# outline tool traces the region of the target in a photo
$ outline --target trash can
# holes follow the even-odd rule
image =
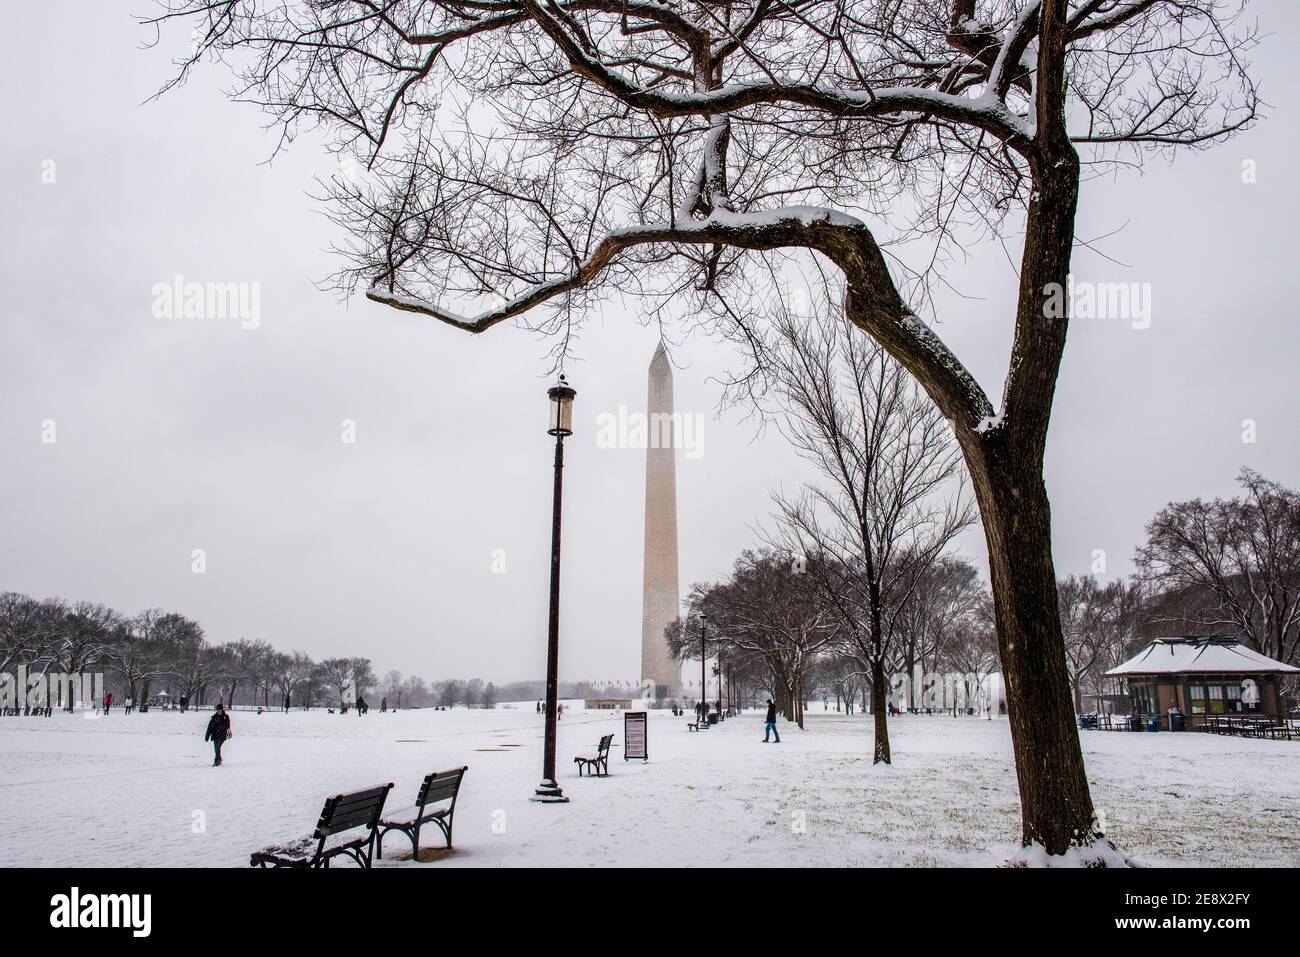
[[[1176,712],[1170,714],[1171,731],[1182,731],[1185,729],[1184,716],[1180,713]]]
[[[1146,719],[1146,730],[1149,732],[1157,732],[1161,730],[1160,716],[1153,714],[1149,714]]]
[[[708,720],[709,725],[718,725],[718,713],[715,711],[709,713]]]

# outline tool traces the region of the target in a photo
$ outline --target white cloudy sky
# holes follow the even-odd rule
[[[1,153],[3,314],[0,320],[0,588],[106,602],[127,612],[158,605],[197,617],[215,642],[254,636],[317,655],[358,654],[429,679],[478,675],[500,681],[543,674],[551,453],[545,430],[546,343],[505,327],[478,339],[359,300],[343,305],[312,284],[331,269],[332,228],[305,194],[329,162],[309,139],[265,166],[274,141],[254,108],[230,104],[220,92],[228,77],[211,69],[160,102],[143,103],[166,75],[174,49],[140,49],[149,35],[133,22],[149,5],[47,0],[10,11],[0,68],[8,106],[6,145]],[[1254,55],[1269,118],[1230,144],[1084,187],[1079,235],[1113,234],[1101,247],[1123,266],[1081,250],[1074,271],[1080,279],[1151,283],[1152,324],[1142,331],[1116,320],[1074,322],[1053,420],[1048,466],[1059,571],[1086,573],[1095,548],[1106,550],[1109,574],[1127,573],[1145,522],[1168,499],[1231,494],[1242,464],[1298,486],[1296,162],[1300,141],[1291,35],[1300,22],[1292,0],[1256,3],[1268,40]],[[594,418],[623,404],[640,408],[656,334],[614,308],[589,325],[573,367],[579,431],[567,448],[562,677],[635,680],[639,659],[643,452],[596,448]],[[736,361],[722,345],[691,338],[676,348],[678,408],[708,416],[701,459],[678,461],[682,586],[723,573],[769,513],[769,488],[798,483],[805,471],[775,433],[758,440],[735,413],[716,420],[717,377]],[[968,298],[941,300],[942,332],[993,395],[1000,393],[1015,280],[1001,249],[981,248],[951,276]],[[190,280],[260,282],[262,326],[242,331],[236,321],[155,319],[150,289],[178,274]],[[962,549],[983,565],[982,536],[969,534]],[[358,443],[340,442],[341,420],[356,420]],[[191,574],[191,552],[206,550],[207,574]],[[1257,421],[1258,442],[1242,444],[1241,422]],[[1245,159],[1257,162],[1258,182],[1240,182]],[[45,419],[55,420],[57,443],[40,442]],[[491,573],[495,549],[505,550],[506,574]],[[51,159],[56,182],[41,181]]]

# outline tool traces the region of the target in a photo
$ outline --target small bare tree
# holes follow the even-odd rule
[[[973,505],[962,493],[962,460],[946,421],[920,391],[906,370],[875,342],[859,334],[842,314],[817,323],[787,313],[778,319],[776,343],[769,353],[769,364],[782,414],[781,427],[800,455],[816,466],[821,478],[796,498],[777,496],[780,541],[786,551],[807,564],[805,570],[835,614],[842,640],[871,676],[875,736],[874,763],[891,762],[887,720],[887,672],[909,604],[924,577],[957,535],[976,520]]]

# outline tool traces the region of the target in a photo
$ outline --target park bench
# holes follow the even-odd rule
[[[370,868],[377,835],[376,829],[387,795],[393,784],[389,784],[326,799],[317,826],[311,837],[281,845],[268,847],[251,855],[250,866],[271,867],[297,867],[304,868],[329,867],[332,858],[344,854],[351,856],[361,867]],[[330,838],[358,828],[366,828],[363,835],[332,843]]]
[[[431,773],[423,779],[415,802],[414,815],[407,819],[386,819],[379,822],[378,855],[382,860],[382,838],[388,831],[396,830],[408,836],[413,845],[412,858],[418,860],[420,831],[425,824],[434,824],[441,832],[448,848],[452,848],[452,830],[455,805],[464,773],[468,770],[467,765],[460,768]],[[445,806],[435,808],[444,802]]]
[[[689,731],[707,730],[710,726],[707,716],[703,718],[697,718],[697,720],[687,725]]]
[[[585,767],[590,774],[603,777],[608,775],[608,754],[614,735],[610,734],[601,737],[596,755],[592,757],[575,757],[574,761],[578,766],[579,776],[582,776]]]

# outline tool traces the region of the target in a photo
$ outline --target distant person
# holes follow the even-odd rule
[[[536,713],[541,714],[542,712],[542,702],[538,699],[536,706]]]
[[[386,696],[381,697],[381,713],[386,713],[388,710],[388,700]]]
[[[562,702],[557,705],[557,720],[562,719],[564,711],[564,706]]]
[[[188,695],[182,695],[179,700],[179,706],[182,713],[186,712],[188,708],[189,699]]]
[[[134,707],[134,701],[132,697],[128,696],[125,700],[124,705],[124,713],[129,715],[132,711]]]
[[[769,733],[775,736],[775,743],[780,743],[780,739],[776,724],[776,707],[772,699],[767,699],[767,710],[765,720],[765,732],[764,743],[769,743]]]
[[[231,721],[222,704],[218,702],[207,726],[205,734],[205,741],[211,741],[214,748],[214,767],[222,765],[222,747],[226,740],[232,736]]]
[[[103,701],[104,715],[108,714],[112,704],[113,696],[111,692],[105,694]]]

